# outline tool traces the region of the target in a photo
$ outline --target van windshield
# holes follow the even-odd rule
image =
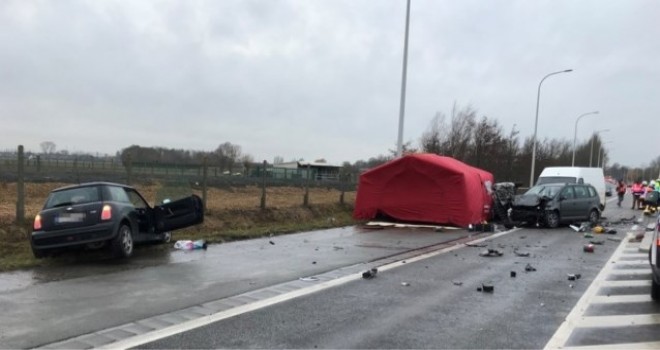
[[[576,177],[560,176],[555,176],[551,177],[540,177],[538,180],[537,185],[552,183],[561,183],[563,184],[568,183],[572,184],[576,183]]]

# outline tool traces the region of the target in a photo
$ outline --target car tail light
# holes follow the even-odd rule
[[[38,213],[38,215],[36,215],[34,220],[33,227],[34,230],[40,230],[42,227],[41,221],[41,217]]]
[[[110,220],[112,217],[112,209],[110,205],[104,205],[102,211],[101,216],[101,220]]]

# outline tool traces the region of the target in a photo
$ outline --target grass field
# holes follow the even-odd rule
[[[204,224],[175,232],[173,239],[205,239],[210,242],[223,242],[258,237],[269,234],[280,234],[312,229],[350,225],[354,223],[351,217],[356,192],[345,192],[345,205],[339,205],[340,192],[334,189],[320,188],[309,188],[309,207],[303,207],[304,189],[293,187],[268,187],[266,193],[266,210],[260,210],[261,188],[249,187],[227,188],[209,188],[207,192],[207,210]],[[48,263],[52,259],[37,260],[32,257],[28,239],[32,221],[41,208],[50,190],[69,184],[59,183],[26,183],[25,188],[26,198],[25,203],[26,223],[22,227],[15,224],[17,193],[17,183],[0,182],[0,271],[29,267]],[[201,190],[182,186],[174,188],[170,185],[153,183],[142,185],[134,185],[151,205],[175,192],[180,195],[194,193],[201,196]],[[164,249],[157,246],[152,249]]]

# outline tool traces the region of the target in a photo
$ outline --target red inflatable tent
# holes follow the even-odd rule
[[[380,213],[400,221],[442,224],[449,224],[463,227],[489,219],[492,198],[489,193],[493,180],[493,175],[486,171],[470,166],[455,159],[431,154],[412,154],[389,162],[366,172],[360,176],[354,213],[355,219],[373,219]]]

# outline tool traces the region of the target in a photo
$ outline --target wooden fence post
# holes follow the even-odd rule
[[[307,178],[305,182],[305,192],[303,200],[303,204],[304,206],[308,206],[309,204],[309,184],[311,175],[310,174],[310,166],[308,163],[307,168]]]
[[[267,161],[265,160],[263,161],[262,176],[262,193],[261,198],[260,207],[263,211],[266,207],[266,185],[265,187],[266,179],[266,171]]]
[[[16,223],[20,225],[24,225],[25,215],[25,199],[24,176],[24,149],[23,145],[18,145],[18,158],[17,171],[18,175],[17,182],[17,192],[16,215]]]

